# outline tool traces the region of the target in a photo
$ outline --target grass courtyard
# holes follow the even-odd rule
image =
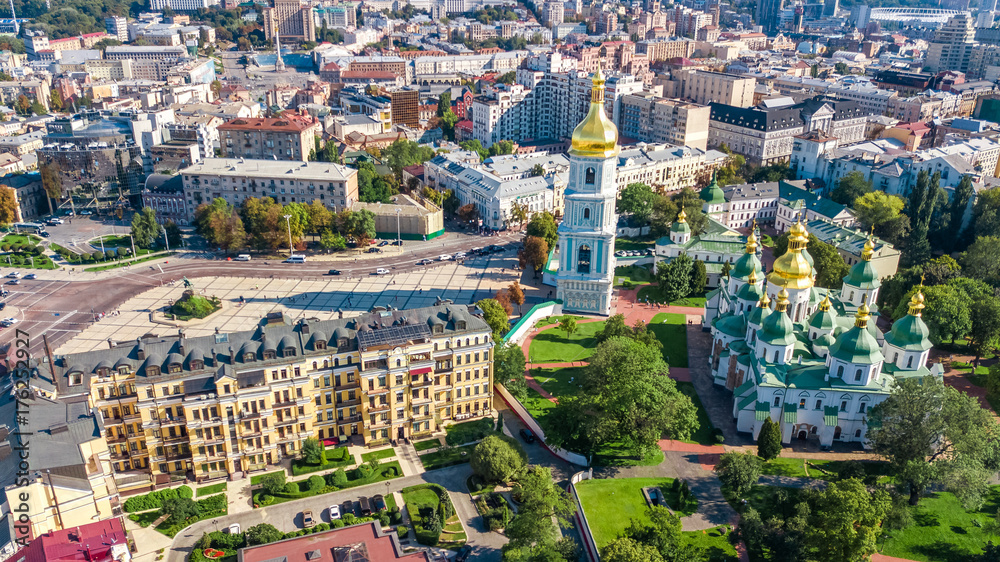
[[[578,323],[576,331],[570,335],[559,326],[550,328],[537,334],[530,345],[528,361],[535,363],[553,363],[579,361],[590,357],[594,350],[595,333],[604,328],[605,321]]]
[[[938,492],[922,499],[917,507],[910,508],[915,522],[906,529],[890,532],[882,551],[885,555],[924,562],[959,562],[969,560],[973,555],[980,554],[985,543],[991,539],[995,544],[1000,537],[988,534],[983,527],[997,512],[1000,507],[1000,486],[992,486],[986,502],[980,510],[973,512],[966,511],[954,495],[946,492]]]
[[[674,506],[677,494],[671,491],[672,478],[617,478],[612,479],[592,479],[577,484],[577,491],[598,548],[602,548],[619,536],[634,519],[649,523],[648,506],[642,493],[642,487],[654,486],[660,488],[668,504]],[[687,543],[706,549],[707,559],[714,562],[734,560],[736,556],[735,549],[729,544],[724,526],[713,529],[683,533]],[[690,500],[682,509],[674,511],[681,518],[691,514],[697,509],[697,500]]]
[[[668,302],[662,295],[657,285],[653,284],[642,287],[637,294],[637,299],[641,302],[659,303],[665,305],[703,308],[706,301],[705,293],[697,294],[680,299]]]
[[[658,313],[651,320],[649,324],[649,330],[653,332],[661,343],[664,359],[671,367],[688,368],[686,316],[682,314],[668,313]]]
[[[627,282],[634,286],[652,282],[653,278],[651,271],[647,266],[632,265],[616,266],[615,271],[614,283],[615,287],[624,285]]]

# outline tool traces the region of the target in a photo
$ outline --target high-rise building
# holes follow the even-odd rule
[[[757,4],[756,23],[762,27],[764,33],[770,36],[775,35],[779,29],[781,12],[783,7],[783,0],[758,0]]]
[[[239,158],[307,161],[309,153],[315,146],[314,137],[322,133],[322,124],[309,116],[302,118],[237,118],[218,127],[220,138],[222,156],[228,158]]]
[[[935,36],[928,49],[925,64],[930,70],[928,72],[934,73],[944,70],[952,70],[962,72],[967,72],[973,49],[978,44],[975,38],[974,18],[967,11],[953,15],[944,26],[935,32]]]
[[[129,38],[127,20],[125,17],[117,16],[111,16],[104,19],[107,33],[113,38],[121,42],[127,42]]]
[[[617,128],[606,115],[604,107],[604,80],[599,70],[593,78],[590,108],[586,117],[574,130],[569,152],[570,166],[570,177],[564,198],[565,216],[559,227],[559,266],[557,274],[557,298],[562,300],[566,311],[586,312],[606,315],[610,313],[613,279],[616,262],[614,250],[617,216],[615,209],[617,195],[616,182],[616,169],[619,153]]]
[[[264,27],[266,38],[270,40],[274,39],[276,29],[280,30],[280,35],[290,38],[305,41],[316,41],[316,25],[311,6],[301,4],[300,0],[275,0],[273,8],[267,8],[263,10],[264,20]]]
[[[564,4],[560,1],[551,1],[544,4],[542,14],[545,25],[551,28],[559,24],[563,23],[564,17]]]
[[[620,102],[620,119],[617,123],[622,136],[638,141],[649,143],[665,143],[705,150],[707,147],[711,109],[707,106],[676,100],[657,97],[651,94],[625,95]]]
[[[693,71],[684,71],[675,73],[675,81],[673,97],[688,99],[696,103],[705,104],[716,102],[739,107],[750,107],[753,103],[753,95],[756,85],[756,79],[752,77],[697,70]]]
[[[824,0],[823,15],[825,17],[831,17],[835,16],[839,8],[839,0]]]

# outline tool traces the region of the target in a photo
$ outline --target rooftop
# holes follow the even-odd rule
[[[322,532],[254,547],[248,547],[241,550],[239,556],[240,562],[390,562],[396,560],[419,562],[430,562],[428,555],[423,551],[404,554],[396,534],[392,532],[387,534],[383,532],[377,521]]]
[[[284,161],[270,160],[235,158],[207,158],[183,170],[184,176],[205,175],[211,175],[264,178],[286,177],[290,179],[306,179],[326,181],[333,180],[345,180],[356,174],[356,170],[335,163],[317,162]]]
[[[306,130],[315,125],[316,121],[296,118],[238,118],[217,127],[221,131],[256,131],[260,130],[292,132],[301,132]]]

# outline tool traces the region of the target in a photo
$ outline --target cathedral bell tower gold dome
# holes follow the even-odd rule
[[[813,286],[812,272],[813,268],[803,254],[808,242],[808,237],[806,229],[800,222],[796,222],[789,230],[788,251],[774,262],[773,271],[768,277],[768,281],[774,285],[788,289],[807,289]]]
[[[599,68],[593,78],[593,84],[589,111],[586,117],[573,131],[569,154],[578,156],[600,158],[608,158],[617,156],[619,149],[617,144],[618,138],[618,131],[615,125],[607,116],[604,109],[604,88],[605,80]]]

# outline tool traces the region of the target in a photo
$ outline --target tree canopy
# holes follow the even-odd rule
[[[544,239],[547,245],[547,250],[554,247],[558,241],[558,228],[554,216],[546,210],[533,215],[526,228],[526,237],[538,237]]]

